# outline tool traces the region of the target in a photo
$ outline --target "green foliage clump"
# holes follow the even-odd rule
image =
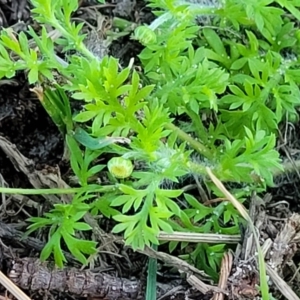
[[[296,1],[248,0],[233,0],[192,3],[172,0],[151,0],[148,5],[153,8],[156,18],[152,24],[138,27],[132,36],[145,46],[139,56],[142,71],[120,66],[118,60],[110,56],[98,58],[86,48],[81,30],[83,26],[72,21],[71,17],[79,2],[75,0],[62,0],[52,1],[32,0],[34,17],[42,28],[38,34],[31,28],[17,36],[9,29],[3,30],[0,36],[0,77],[12,77],[20,70],[27,71],[29,83],[43,85],[40,90],[35,90],[44,106],[65,137],[71,166],[79,184],[86,191],[75,195],[72,203],[56,205],[54,209],[41,218],[31,218],[30,231],[50,225],[48,244],[42,253],[43,260],[53,253],[57,264],[61,266],[65,260],[61,245],[62,238],[71,252],[81,263],[86,263],[85,255],[95,252],[96,243],[77,239],[76,231],[92,229],[79,220],[88,212],[115,219],[114,233],[123,233],[126,242],[135,249],[159,242],[157,237],[160,231],[170,232],[174,230],[194,232],[238,233],[239,214],[231,204],[223,202],[211,207],[201,204],[198,199],[184,191],[182,185],[186,178],[198,178],[217,196],[221,196],[207,178],[205,169],[208,165],[221,181],[240,184],[243,188],[233,191],[241,202],[254,190],[261,191],[273,184],[273,171],[282,168],[275,146],[278,127],[282,121],[298,120],[297,108],[300,103],[300,74],[299,67],[300,33],[295,24],[300,21],[300,12]],[[200,245],[188,256],[196,262],[200,252],[206,253],[201,266],[215,277],[223,246]],[[94,176],[106,170],[112,187],[103,192],[95,192]],[[71,111],[67,95],[74,101],[82,101],[82,112]],[[61,35],[55,40],[49,38],[46,28],[56,29]],[[64,61],[54,53],[58,46],[65,55]],[[114,156],[112,161],[99,164],[99,159]],[[170,243],[170,250],[174,250],[178,243]],[[69,55],[70,50],[77,53]]]

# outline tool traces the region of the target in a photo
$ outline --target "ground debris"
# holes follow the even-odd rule
[[[145,288],[142,280],[135,279],[131,280],[129,279],[116,277],[109,274],[100,272],[94,273],[89,270],[82,270],[74,268],[56,269],[46,262],[42,262],[36,258],[23,258],[11,262],[11,266],[7,272],[8,276],[18,287],[31,292],[39,291],[40,292],[60,292],[72,294],[73,296],[86,297],[95,297],[100,300],[111,299],[117,300],[120,299],[124,300],[135,299],[144,299]],[[178,280],[167,284],[157,283],[157,298],[161,297],[166,294],[176,286],[180,286]]]
[[[291,269],[290,265],[293,264],[293,259],[297,251],[297,247],[296,243],[300,232],[300,215],[295,213],[293,214],[288,214],[283,218],[274,220],[274,218],[269,216],[267,212],[267,205],[272,200],[268,193],[263,200],[254,195],[251,200],[250,215],[260,236],[262,250],[265,256],[267,275],[270,277],[269,286],[272,295],[279,299],[284,295],[288,299],[300,299],[293,291],[290,285],[286,283],[288,277]],[[257,259],[257,251],[252,231],[248,226],[244,235],[243,244],[236,248],[233,270],[228,280],[229,290],[233,299],[256,299],[259,294],[257,287],[259,284],[259,267]]]
[[[296,243],[295,245],[294,239],[296,238],[296,234],[300,232],[300,215],[295,213],[287,220],[282,229],[277,235],[273,243],[268,252],[270,258],[269,263],[272,268],[277,270],[282,276],[283,269],[287,262],[291,261],[295,254],[297,250]]]
[[[0,25],[4,27],[7,27],[12,25],[16,25],[21,23],[20,20],[23,22],[28,22],[30,19],[30,12],[29,1],[25,0],[12,1],[2,0],[0,2]]]
[[[117,1],[116,6],[114,10],[114,14],[118,16],[124,17],[128,17],[133,13],[135,5],[136,5],[136,1],[134,0],[120,0],[122,1]]]
[[[24,259],[13,262],[12,267],[7,276],[18,286],[23,289],[33,291],[49,291],[68,292],[78,296],[83,296],[98,297],[101,299],[143,299],[139,297],[140,287],[140,281],[138,280],[121,279],[104,273],[93,273],[87,270],[81,271],[74,268],[68,269],[53,269],[49,268],[47,263],[41,261],[35,258],[22,258]]]

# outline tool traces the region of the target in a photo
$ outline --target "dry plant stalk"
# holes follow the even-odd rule
[[[7,277],[0,271],[0,282],[11,294],[15,296],[17,300],[31,300],[24,292],[20,290],[18,286],[17,286]]]
[[[227,190],[219,179],[218,179],[207,166],[206,170],[210,177],[213,182],[224,195],[235,207],[241,215],[248,223],[248,227],[251,231],[253,235],[253,240],[254,240],[257,252],[259,269],[259,275],[261,295],[263,300],[269,299],[269,289],[267,280],[266,275],[266,269],[264,257],[260,244],[259,237],[256,231],[255,226],[250,216],[244,206]]]
[[[241,241],[241,237],[240,235],[218,234],[202,233],[186,232],[171,232],[173,233],[160,232],[158,236],[158,239],[164,241],[178,241],[182,242],[199,243],[204,243],[217,244],[221,243],[232,244],[236,244],[240,242]]]
[[[219,282],[218,287],[222,290],[227,290],[228,280],[231,270],[233,261],[233,257],[232,253],[228,252],[226,253],[225,253],[222,260],[221,267]],[[212,300],[224,300],[225,294],[223,293],[217,293],[214,295]]]

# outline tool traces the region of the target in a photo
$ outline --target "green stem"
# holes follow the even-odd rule
[[[192,173],[204,176],[207,174],[205,167],[206,169],[206,167],[200,164],[196,163],[194,163],[190,161],[189,164],[189,168]]]
[[[93,61],[96,57],[87,49],[83,42],[78,43],[78,39],[68,32],[64,27],[60,25],[58,21],[54,18],[55,19],[48,23],[51,25],[55,28],[65,37],[74,43],[74,47],[80,52]],[[67,28],[68,25],[69,24],[65,24]]]
[[[150,258],[152,257],[149,258],[148,269],[147,284],[145,300],[154,300],[158,298],[156,298],[157,282],[157,259],[155,258]],[[157,250],[157,245],[152,245],[152,247],[156,252]]]
[[[138,26],[136,23],[129,21],[126,20],[122,18],[116,17],[114,17],[112,21],[113,23],[113,27],[117,27],[120,31],[131,31]]]
[[[204,156],[209,159],[212,159],[213,157],[209,149],[201,143],[197,141],[182,130],[178,127],[171,123],[169,123],[165,125],[166,128],[172,131],[177,133],[179,138],[182,140],[187,142],[191,147]]]
[[[190,109],[186,107],[186,112],[191,119],[194,124],[195,128],[195,130],[199,138],[203,141],[205,140],[206,130],[200,118],[199,119],[199,115],[194,112]]]
[[[15,194],[30,195],[61,194],[74,194],[74,193],[91,191],[96,192],[105,192],[110,191],[116,188],[115,186],[96,187],[94,186],[86,186],[88,187],[72,188],[68,188],[62,189],[58,188],[50,189],[32,189],[12,188],[8,188],[0,187],[0,193],[9,194]]]

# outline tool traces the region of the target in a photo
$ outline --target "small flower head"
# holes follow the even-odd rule
[[[138,40],[141,44],[146,45],[151,44],[156,42],[157,38],[155,33],[152,29],[147,26],[140,26],[136,28],[134,32],[134,38]]]
[[[131,161],[127,159],[125,159],[121,157],[115,157],[111,159],[110,159],[107,166],[110,173],[116,178],[121,179],[128,178],[132,173],[133,169],[133,165]]]

